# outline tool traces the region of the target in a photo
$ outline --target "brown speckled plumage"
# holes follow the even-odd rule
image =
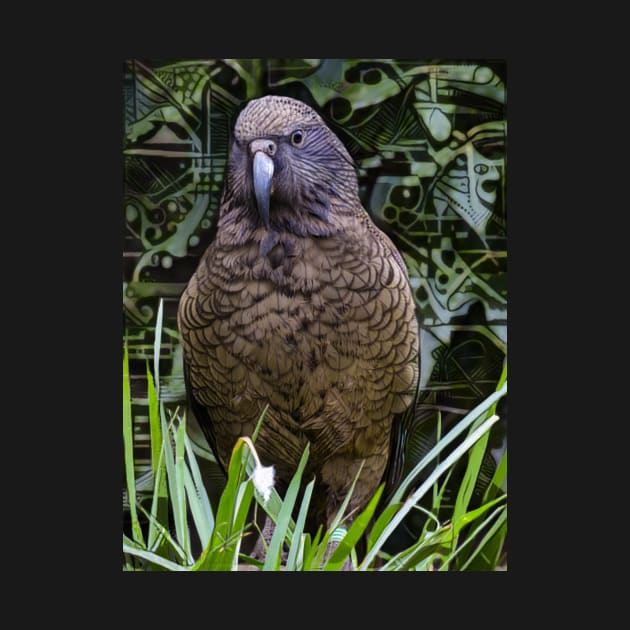
[[[285,490],[307,442],[311,444],[306,480],[314,473],[317,481],[311,503],[310,526],[327,525],[341,503],[362,461],[366,462],[349,506],[362,509],[381,482],[389,457],[392,420],[411,405],[418,382],[418,332],[414,305],[403,260],[389,239],[373,223],[360,203],[355,168],[344,146],[312,109],[294,98],[269,96],[252,101],[240,114],[235,127],[216,234],[181,297],[178,316],[189,398],[195,415],[222,465],[226,467],[236,438],[251,434],[263,408],[269,406],[256,446],[264,465],[275,465],[279,491]],[[267,227],[259,212],[252,169],[253,149],[262,150],[273,162]]]

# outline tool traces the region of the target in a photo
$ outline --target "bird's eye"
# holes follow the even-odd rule
[[[304,143],[305,133],[301,130],[295,130],[291,135],[291,143],[295,146],[300,146]]]

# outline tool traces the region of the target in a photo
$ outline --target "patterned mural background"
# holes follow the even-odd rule
[[[447,61],[355,59],[206,59],[202,60],[128,60],[124,66],[124,203],[123,286],[124,331],[129,350],[138,474],[151,467],[146,392],[146,359],[152,360],[155,321],[160,298],[164,299],[164,328],[160,361],[160,388],[167,404],[183,406],[184,390],[176,316],[178,298],[212,236],[213,219],[219,203],[231,132],[238,113],[249,99],[272,93],[299,98],[315,108],[347,147],[357,164],[363,205],[402,252],[410,273],[421,329],[421,392],[409,449],[426,449],[435,439],[438,416],[444,431],[496,388],[507,350],[506,145],[506,66],[502,60]],[[498,452],[505,446],[507,408],[504,396],[487,458],[488,475]],[[202,454],[205,442],[192,426],[192,435]]]

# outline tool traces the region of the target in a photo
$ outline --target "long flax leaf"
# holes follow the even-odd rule
[[[238,490],[240,485],[244,480],[245,469],[244,462],[244,441],[240,438],[233,448],[228,468],[228,477],[226,485],[220,497],[214,527],[209,546],[211,550],[205,558],[203,563],[200,567],[201,570],[219,570],[230,571],[232,567],[233,551],[235,546],[233,536],[234,513]]]
[[[147,391],[149,406],[149,419],[151,446],[151,461],[152,469],[156,482],[151,513],[155,516],[155,521],[151,521],[149,528],[149,548],[153,548],[153,544],[157,533],[154,525],[156,521],[166,525],[168,521],[168,493],[166,477],[166,469],[164,465],[160,466],[160,461],[164,462],[163,441],[168,438],[168,434],[163,434],[160,419],[159,386],[159,365],[163,315],[163,300],[160,298],[156,320],[153,353],[155,381],[150,371],[148,361],[146,366],[147,378]]]
[[[487,433],[473,446],[469,453],[467,466],[461,483],[458,492],[452,519],[454,523],[467,511],[477,481],[489,439],[489,433]],[[494,415],[496,410],[496,406],[498,401],[494,401],[487,410],[485,414],[480,415],[470,427],[470,431],[474,431],[485,418]],[[507,385],[507,362],[505,359],[500,379],[495,390],[500,390]]]
[[[238,564],[240,547],[246,527],[246,522],[252,502],[254,494],[254,488],[253,483],[249,480],[241,482],[238,490],[234,513],[234,518],[232,526],[232,531],[237,533],[234,543],[230,548],[230,553],[232,557],[231,571],[238,571]]]
[[[460,517],[457,521],[452,521],[453,529],[453,533],[455,537],[469,524],[477,520],[485,513],[500,503],[507,501],[507,495],[502,495],[489,502],[484,504],[477,508],[468,512]]]
[[[185,484],[186,493],[191,512],[203,548],[208,544],[214,525],[214,518],[212,509],[190,441],[186,438],[185,442],[187,461]]]
[[[396,512],[402,507],[403,503],[389,504],[377,518],[373,526],[370,531],[368,538],[368,549],[370,549],[374,542],[378,539],[386,525],[390,522]]]
[[[173,504],[174,518],[176,523],[179,522],[180,526],[178,537],[180,543],[186,554],[189,564],[193,563],[190,544],[190,533],[187,520],[187,506],[185,484],[186,473],[185,450],[186,429],[185,418],[181,417],[175,432],[175,483],[177,490],[176,500]]]
[[[163,300],[161,297],[159,304],[156,319],[154,338],[154,345],[153,352],[154,366],[155,384],[158,400],[161,399],[160,374],[159,364],[160,362],[160,354],[163,316]]]
[[[214,544],[212,537],[210,542],[200,555],[190,570],[194,572],[205,571],[227,571],[231,569],[231,565],[226,567],[225,556],[223,552],[226,547],[235,543],[235,539],[239,537],[241,533],[234,533],[225,541]]]
[[[164,541],[162,534],[165,527],[168,523],[168,505],[161,506],[165,509],[165,514],[161,513],[160,507],[163,501],[168,499],[168,497],[160,497],[157,486],[160,482],[159,478],[156,478],[152,498],[151,509],[149,521],[148,539],[147,548],[159,554],[166,553],[166,549],[163,549]],[[161,476],[164,477],[164,468],[161,466]]]
[[[346,511],[355,488],[357,482],[362,470],[364,464],[363,460],[344,499],[337,511],[330,525],[323,533],[321,540],[317,546],[312,560],[311,569],[316,570],[321,570],[326,553],[329,551],[330,540],[332,536],[341,525],[343,520],[346,515]]]
[[[364,510],[357,516],[341,541],[339,542],[337,547],[328,560],[324,567],[324,571],[339,571],[367,528],[373,516],[385,486],[381,484],[373,496]]]
[[[504,506],[505,509],[501,512],[496,520],[461,567],[461,570],[467,570],[471,565],[479,556],[483,556],[484,570],[494,570],[498,561],[507,528],[507,506]],[[492,553],[492,557],[488,557],[488,553]]]
[[[156,475],[162,447],[162,435],[159,418],[159,403],[155,383],[147,360],[146,368],[147,390],[149,413],[149,420],[151,447],[151,462],[154,475]]]
[[[149,561],[158,566],[174,571],[184,571],[189,570],[187,567],[180,565],[154,553],[146,550],[133,547],[123,542],[123,552],[131,554]]]
[[[258,494],[255,495],[258,503],[271,518],[274,523],[277,523],[280,512],[282,508],[283,500],[275,489],[276,488],[272,488],[270,497],[265,503]],[[268,409],[268,405],[266,405],[259,418],[256,426],[252,434],[251,440],[255,450],[255,443],[266,413]],[[256,464],[256,460],[253,456],[247,458],[246,465],[247,475],[251,477],[253,473]],[[294,524],[291,520],[288,524],[288,535],[292,537]]]
[[[340,526],[346,512],[349,503],[354,491],[357,482],[361,474],[365,461],[364,459],[360,465],[358,470],[349,489],[330,526],[331,533]]]
[[[468,508],[477,480],[482,461],[486,450],[489,438],[489,433],[485,433],[471,449],[468,455],[468,463],[457,494],[452,520],[454,522],[458,521]]]
[[[153,379],[147,362],[147,388],[149,403],[149,417],[151,445],[151,457],[154,482],[151,511],[153,518],[149,521],[148,540],[147,547],[160,555],[162,551],[154,546],[158,535],[157,522],[168,527],[168,493],[164,460],[163,437],[160,422],[159,405]]]
[[[320,549],[322,543],[323,527],[321,524],[312,538],[312,540],[309,534],[306,535],[304,543],[303,566],[303,571],[320,570],[321,563],[316,562],[315,558],[317,553]]]
[[[289,551],[286,566],[286,571],[293,571],[303,567],[303,560],[305,540],[304,527],[309,506],[314,486],[315,481],[313,478],[307,485],[304,492],[294,530],[291,535]]]
[[[436,443],[440,442],[442,435],[442,413],[440,409],[438,409],[437,414],[436,439]],[[433,487],[433,500],[432,502],[434,506],[439,505],[441,501],[441,497],[439,494],[439,488],[437,483]],[[440,453],[436,457],[436,466],[440,461]]]
[[[180,500],[178,492],[176,465],[175,455],[172,442],[172,432],[171,427],[174,421],[173,419],[167,426],[166,415],[163,405],[160,405],[160,416],[163,438],[164,459],[168,489],[175,529],[175,536],[178,543],[184,549],[183,541],[185,540],[184,525],[180,518]]]
[[[289,484],[269,546],[263,567],[263,571],[277,571],[280,567],[282,557],[282,549],[286,534],[289,528],[289,524],[301,482],[302,474],[308,458],[310,449],[307,443],[297,468]]]
[[[165,554],[167,543],[171,547],[180,558],[185,565],[187,561],[186,555],[180,545],[175,541],[166,527],[155,520],[154,516],[146,511],[141,505],[139,508],[158,532],[157,549],[156,549],[150,547],[146,549],[163,557],[168,558]]]
[[[382,546],[408,513],[442,474],[449,468],[496,422],[496,416],[488,420],[483,424],[474,432],[466,437],[459,446],[452,451],[432,472],[431,474],[410,497],[406,499],[400,510],[394,515],[392,519],[385,527],[382,533],[375,542],[372,548],[368,550],[366,555],[358,570],[366,570]]]
[[[444,526],[433,532],[424,536],[408,548],[400,552],[393,557],[381,567],[380,571],[400,571],[417,570],[419,566],[436,557],[440,557],[449,550],[451,537],[449,526]]]
[[[443,563],[440,567],[439,571],[448,571],[450,568],[454,560],[467,549],[470,544],[474,541],[478,533],[479,533],[490,523],[505,510],[505,506],[500,506],[492,512],[467,535],[465,540],[455,547],[449,555],[445,557]]]
[[[266,404],[261,413],[258,420],[251,437],[253,443],[255,444],[258,435],[266,414],[270,404]]]
[[[144,537],[138,519],[136,504],[136,490],[135,486],[133,428],[133,424],[131,408],[131,400],[127,344],[125,342],[123,353],[123,434],[124,456],[125,471],[127,490],[130,510],[132,533],[133,539],[144,545]]]
[[[508,449],[506,448],[490,482],[484,494],[484,501],[488,501],[496,496],[497,492],[502,491],[504,482],[507,475],[507,457]]]
[[[505,394],[507,390],[507,383],[503,383],[499,390],[496,391],[474,408],[447,433],[422,459],[405,478],[388,503],[392,504],[400,502],[405,494],[409,486],[417,476],[420,471],[426,466],[454,440],[468,428],[479,416],[485,412]]]

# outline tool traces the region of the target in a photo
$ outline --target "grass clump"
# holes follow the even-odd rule
[[[495,413],[496,403],[508,391],[506,366],[496,391],[463,418],[435,443],[405,478],[385,506],[379,506],[384,486],[380,487],[364,510],[349,525],[346,512],[349,495],[330,528],[312,535],[303,529],[315,479],[305,484],[301,493],[302,477],[309,454],[308,446],[283,498],[270,487],[255,487],[261,468],[255,448],[255,435],[240,437],[232,452],[227,479],[215,510],[212,506],[186,426],[186,414],[176,410],[168,413],[158,394],[159,366],[155,359],[153,375],[147,365],[151,441],[150,506],[138,499],[137,487],[148,482],[134,477],[131,404],[127,348],[125,344],[123,358],[123,433],[128,526],[123,534],[123,571],[232,571],[258,569],[264,571],[340,571],[348,559],[356,571],[460,571],[505,569],[504,545],[507,534],[507,454],[505,450],[480,500],[473,501],[473,491],[478,485],[483,456],[487,449],[490,430],[498,419]],[[276,526],[262,561],[254,559],[242,550],[244,539],[258,534],[255,517],[261,509],[272,519]],[[394,552],[385,550],[393,534],[412,514],[420,512],[425,523],[413,544]],[[444,515],[443,497],[456,462],[467,461],[454,503]],[[159,357],[161,307],[156,330],[155,357]],[[361,539],[366,539],[364,556],[356,552]],[[331,554],[329,544],[332,539],[338,542]]]

